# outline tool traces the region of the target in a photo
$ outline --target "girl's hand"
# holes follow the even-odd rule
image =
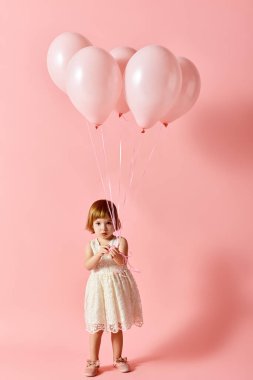
[[[112,259],[116,257],[119,253],[119,249],[117,247],[113,246],[109,249],[109,253],[112,258]]]
[[[98,252],[98,254],[100,254],[102,256],[105,254],[109,253],[109,250],[110,246],[108,245],[102,245],[104,246],[100,246],[100,248]]]

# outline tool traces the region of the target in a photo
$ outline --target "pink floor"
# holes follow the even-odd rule
[[[189,379],[200,380],[204,379],[231,380],[252,380],[252,360],[249,347],[252,343],[253,333],[249,323],[245,322],[240,326],[221,344],[211,345],[196,342],[192,350],[186,339],[185,345],[166,343],[166,336],[157,338],[153,333],[150,339],[142,332],[134,345],[132,343],[131,334],[138,336],[136,328],[126,336],[124,346],[124,355],[128,356],[133,372],[126,374],[120,374],[111,364],[110,339],[109,335],[104,336],[101,346],[100,356],[101,364],[99,377],[105,379],[116,379],[120,378],[137,379],[167,379],[180,380]],[[23,343],[1,346],[0,355],[0,378],[6,380],[57,380],[84,379],[83,371],[86,357],[86,346],[80,347],[80,339],[75,342],[74,338],[66,342],[66,346],[48,342],[48,344],[29,344]]]

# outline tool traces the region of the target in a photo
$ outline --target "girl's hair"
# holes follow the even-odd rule
[[[91,206],[89,210],[86,226],[86,229],[91,232],[94,233],[93,224],[94,221],[99,218],[108,218],[112,219],[113,224],[115,228],[115,230],[119,230],[121,227],[121,223],[119,219],[117,209],[114,203],[110,201],[103,199],[102,200],[98,200],[94,202]]]

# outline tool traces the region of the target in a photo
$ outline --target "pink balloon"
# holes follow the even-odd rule
[[[116,111],[119,115],[120,116],[124,113],[128,112],[129,108],[127,103],[125,99],[125,92],[124,79],[125,69],[127,64],[129,60],[136,52],[136,50],[130,47],[118,47],[111,50],[110,53],[114,58],[117,62],[121,71],[122,76],[123,80],[123,84],[121,93],[115,108]]]
[[[66,85],[67,93],[71,101],[81,114],[92,124],[99,125],[103,123],[115,107],[121,92],[122,86],[122,79],[120,70],[118,64],[110,54],[101,48],[90,46],[80,50],[73,56],[68,65],[66,77]]]
[[[180,65],[182,73],[182,83],[180,92],[173,106],[167,112],[165,116],[161,120],[166,127],[170,121],[171,122],[184,114],[191,109],[197,100],[200,92],[201,82],[199,73],[195,65],[188,59],[183,57],[179,57],[178,61]]]
[[[47,66],[50,76],[53,81],[62,91],[66,91],[65,84],[65,76],[68,62],[75,53],[82,48],[83,48],[92,44],[83,36],[77,33],[65,32],[56,37],[51,43],[48,50],[47,57]]]
[[[125,76],[125,85],[126,99],[130,109],[132,111],[138,125],[143,128],[149,128],[153,126],[155,122],[159,121],[166,112],[177,96],[181,86],[181,71],[176,57],[166,48],[158,45],[150,45],[141,49],[131,57],[126,67]]]

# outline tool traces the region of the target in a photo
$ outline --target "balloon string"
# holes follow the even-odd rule
[[[133,153],[131,159],[129,174],[130,174],[129,178],[130,178],[125,194],[123,205],[123,206],[125,210],[126,198],[130,191],[130,189],[132,185],[135,172],[137,157],[140,151],[142,144],[143,140],[143,136],[139,142],[137,149],[136,148],[137,143],[133,145]],[[157,146],[162,133],[158,134],[154,144],[150,151],[144,167],[143,173],[139,179],[139,185],[141,182],[141,180],[145,174],[149,163]],[[123,257],[124,261],[124,265],[129,266],[129,270],[134,272],[137,273],[141,273],[141,271],[133,266],[130,262],[129,259],[132,255],[130,252],[127,256],[120,252],[119,253],[119,254]],[[136,194],[136,188],[138,188],[138,186],[134,189],[134,190]],[[119,240],[118,242],[118,248],[119,246]],[[162,127],[161,130],[163,129]]]
[[[133,257],[132,256],[131,252],[126,255],[124,253],[120,252],[117,253],[122,256],[123,260],[123,265],[127,266],[129,270],[137,273],[141,273],[142,272],[138,269],[132,266],[129,261],[129,257]]]
[[[119,252],[124,258],[124,265],[126,265],[130,267],[128,268],[129,270],[137,273],[141,273],[142,272],[138,269],[134,267],[130,264],[129,257],[133,257],[132,256],[131,250],[130,252],[127,256],[120,252]]]
[[[118,213],[120,210],[120,200],[121,184],[121,180],[122,164],[122,142],[120,139],[119,150],[119,181],[118,198]]]
[[[119,144],[118,149],[119,167],[118,186],[118,198],[117,207],[118,215],[120,215],[120,210],[121,204],[120,206],[121,198],[121,186],[122,168],[122,162],[123,164],[122,155],[123,146],[122,131],[122,126],[119,126],[120,131],[119,132]],[[119,229],[118,237],[119,237],[118,241],[118,245],[119,247],[119,242],[122,235],[122,224]],[[120,220],[122,221],[122,219],[120,216]]]
[[[135,140],[135,144],[133,144],[133,146],[130,164],[129,168],[129,172],[128,177],[129,179],[126,187],[123,202],[124,210],[125,212],[125,209],[127,201],[133,181],[134,176],[136,167],[137,157],[140,151],[144,136],[142,135],[138,143],[137,139]],[[139,136],[141,135],[137,135],[137,137]]]
[[[120,210],[121,196],[121,176],[123,160],[122,159],[122,151],[123,143],[125,144],[127,140],[128,143],[129,139],[128,138],[124,140],[123,138],[122,140],[122,135],[120,132],[119,154],[119,185],[118,204],[118,215]],[[127,188],[125,185],[125,194],[123,195],[122,204],[122,208],[120,220],[124,220],[123,216],[125,209],[125,203]],[[119,229],[118,237],[120,238],[122,235],[122,225]],[[124,125],[124,131],[126,131],[126,127]],[[131,160],[132,162],[132,158],[131,156]],[[129,168],[129,172],[130,174],[130,170]],[[120,131],[121,133],[121,128]],[[134,148],[134,143],[133,146]]]
[[[133,146],[133,150],[131,158],[129,173],[129,182],[127,187],[126,188],[123,203],[123,209],[125,210],[126,205],[129,194],[132,187],[134,177],[136,173],[136,166],[137,158],[141,149],[142,144],[143,142],[144,134],[142,134],[137,147],[137,140],[136,142]],[[138,178],[138,182],[133,190],[133,194],[136,194],[136,191],[140,185],[145,174],[149,163],[158,144],[161,136],[162,134],[163,127],[160,128],[160,133],[156,135],[156,138],[154,143],[144,164],[144,168],[142,174]]]
[[[123,125],[119,127],[120,129],[120,134],[119,153],[119,185],[118,204],[118,214],[120,214],[120,207],[122,207],[121,216],[121,220],[124,220],[123,215],[125,210],[124,209],[124,204],[125,206],[124,199],[121,200],[121,179],[123,163],[123,156],[122,154],[123,150],[123,146],[125,143],[125,146],[130,139],[126,138],[122,138],[122,131],[127,131],[127,126]],[[119,230],[119,238],[121,238],[122,234],[122,224]],[[127,159],[127,155],[124,155],[125,165],[126,167]],[[124,118],[127,122],[128,120]],[[124,116],[123,114],[122,117]],[[126,192],[126,187],[125,190]],[[122,201],[122,206],[121,204]]]
[[[103,133],[103,128],[100,128],[101,132],[102,147],[103,149],[105,164],[105,174],[107,178],[108,185],[110,198],[110,203],[111,201],[110,207],[107,201],[107,205],[110,213],[110,217],[111,217],[114,229],[115,231],[116,229],[116,222],[115,217],[114,208],[112,204],[112,190],[109,172],[108,167],[108,157],[105,146],[104,134]]]
[[[97,152],[91,130],[91,125],[87,120],[88,130],[89,136],[93,150],[97,167],[102,185],[104,191],[105,197],[107,204],[108,209],[112,220],[113,220],[111,212],[110,207],[108,200],[106,187],[105,182],[103,178],[102,172],[98,157]]]
[[[91,126],[89,122],[87,120],[86,124],[88,125],[88,130],[89,136],[93,150],[93,151],[95,158],[96,163],[100,178],[105,195],[105,198],[107,198],[106,191],[106,189],[100,165],[98,157],[96,150],[95,144],[92,135],[91,130]]]
[[[158,144],[159,143],[163,132],[162,132],[165,128],[162,126],[160,126],[160,133],[158,134],[157,135],[154,143],[144,164],[144,168],[141,175],[140,176],[138,180],[139,180],[137,185],[136,186],[134,190],[134,194],[136,195],[136,189],[138,189],[147,170],[148,165]]]
[[[122,141],[120,136],[119,149],[119,172],[118,195],[118,203],[117,205],[118,215],[120,214],[120,210],[121,192],[121,182],[122,164]],[[122,225],[119,229],[119,237],[123,236],[122,235]]]
[[[129,190],[132,185],[135,172],[136,163],[137,161],[137,157],[140,151],[143,140],[144,137],[142,137],[139,143],[138,149],[134,152],[136,152],[133,158],[132,164],[131,167],[131,173],[129,185]]]

